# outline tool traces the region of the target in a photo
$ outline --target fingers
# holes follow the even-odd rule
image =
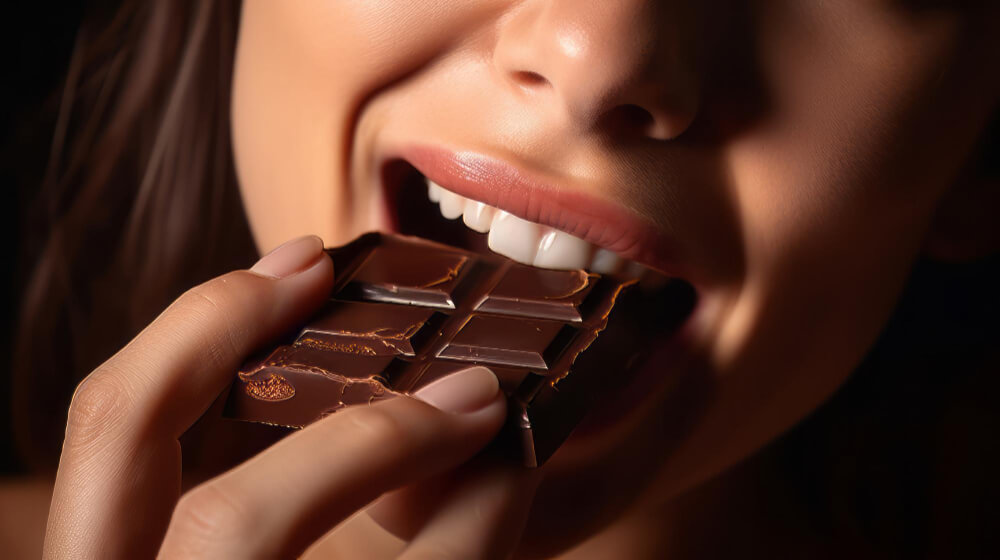
[[[332,262],[323,256],[321,239],[311,236],[292,241],[263,258],[249,271],[233,272],[192,288],[172,304],[130,344],[85,380],[78,391],[77,399],[94,392],[92,385],[122,393],[126,424],[118,421],[115,426],[137,437],[155,435],[176,438],[191,426],[232,379],[234,372],[249,353],[265,341],[273,338],[303,318],[327,298],[332,281]]]
[[[148,557],[157,549],[180,489],[180,452],[177,438],[198,418],[229,383],[243,358],[260,344],[301,320],[327,297],[332,283],[332,263],[322,254],[322,240],[308,236],[288,243],[258,262],[251,271],[234,272],[197,286],[180,297],[132,342],[90,375],[77,389],[70,408],[65,439],[47,529],[45,551],[47,557]]]
[[[444,499],[448,497],[450,491],[455,485],[459,472],[446,472],[387,494],[380,498],[377,502],[366,508],[366,514],[383,529],[402,541],[411,542],[432,516],[436,513]]]
[[[507,465],[498,466],[494,465],[469,470],[444,500],[438,509],[401,556],[401,560],[435,559],[440,560],[504,559],[510,557],[517,548],[541,474],[540,470]]]
[[[383,493],[463,463],[490,440],[500,428],[506,415],[506,403],[495,377],[488,369],[477,367],[454,374],[431,385],[418,394],[426,403],[410,398],[400,398],[341,411],[289,437],[240,467],[189,492],[178,504],[160,554],[166,557],[234,558],[239,557],[296,557],[329,529]]]

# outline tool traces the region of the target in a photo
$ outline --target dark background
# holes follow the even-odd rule
[[[76,2],[21,2],[17,11],[6,9],[0,33],[0,50],[5,56],[0,100],[4,109],[0,114],[0,180],[4,199],[0,221],[3,226],[6,250],[2,290],[0,338],[0,392],[0,475],[18,473],[20,468],[11,452],[12,445],[10,415],[10,381],[12,337],[15,327],[20,289],[30,263],[19,234],[25,229],[26,210],[34,199],[44,173],[57,111],[62,81],[84,11],[84,4]]]

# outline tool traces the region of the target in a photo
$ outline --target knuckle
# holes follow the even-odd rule
[[[105,437],[122,424],[132,405],[133,397],[128,387],[114,376],[97,370],[85,379],[77,388],[72,398],[68,412],[66,440],[69,445],[86,447]]]
[[[170,533],[187,543],[199,546],[209,544],[237,543],[248,535],[252,527],[249,508],[235,499],[216,484],[208,483],[191,490],[180,498],[174,510]]]
[[[231,297],[228,293],[227,284],[221,282],[220,278],[193,287],[184,292],[176,301],[174,305],[184,311],[195,316],[205,318],[228,314]]]
[[[232,273],[194,287],[183,293],[175,303],[176,308],[193,319],[186,322],[187,327],[201,331],[202,338],[205,342],[205,353],[209,362],[216,366],[225,367],[243,356],[243,341],[248,339],[247,329],[243,321],[237,320],[236,311],[240,305],[231,280]]]

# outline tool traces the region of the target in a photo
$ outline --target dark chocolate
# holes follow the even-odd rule
[[[518,266],[509,268],[498,284],[483,300],[477,307],[477,311],[578,322],[582,320],[583,313],[580,307],[588,296],[598,276],[581,270],[569,271],[540,269],[532,267]]]
[[[367,301],[414,305],[451,309],[455,308],[452,293],[470,264],[470,257],[453,251],[428,249],[422,252],[419,259],[415,260],[411,254],[412,248],[399,244],[385,244],[369,254],[368,258],[362,262],[344,289],[342,297]]]
[[[429,383],[474,364],[486,365],[496,374],[509,403],[509,421],[498,442],[527,466],[544,464],[594,405],[626,384],[655,339],[674,328],[691,308],[692,292],[684,283],[671,282],[654,297],[639,292],[633,280],[579,271],[545,270],[522,265],[500,256],[478,254],[416,238],[370,232],[344,247],[327,250],[336,267],[337,279],[330,301],[291,341],[243,365],[226,405],[227,417],[299,428],[349,405],[363,404],[414,392]]]
[[[375,356],[390,355],[414,356],[423,343],[435,333],[434,326],[444,320],[444,316],[429,308],[409,307],[377,303],[353,302],[331,302],[304,328],[296,341],[297,345],[306,345],[333,351]]]
[[[562,322],[514,317],[475,315],[470,318],[439,354],[440,358],[550,370],[549,366],[573,337],[573,328]]]

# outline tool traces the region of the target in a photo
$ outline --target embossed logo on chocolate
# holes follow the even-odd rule
[[[246,386],[246,393],[252,397],[259,400],[271,402],[278,402],[290,399],[295,396],[295,388],[282,376],[276,373],[271,373],[266,379],[247,379]]]

